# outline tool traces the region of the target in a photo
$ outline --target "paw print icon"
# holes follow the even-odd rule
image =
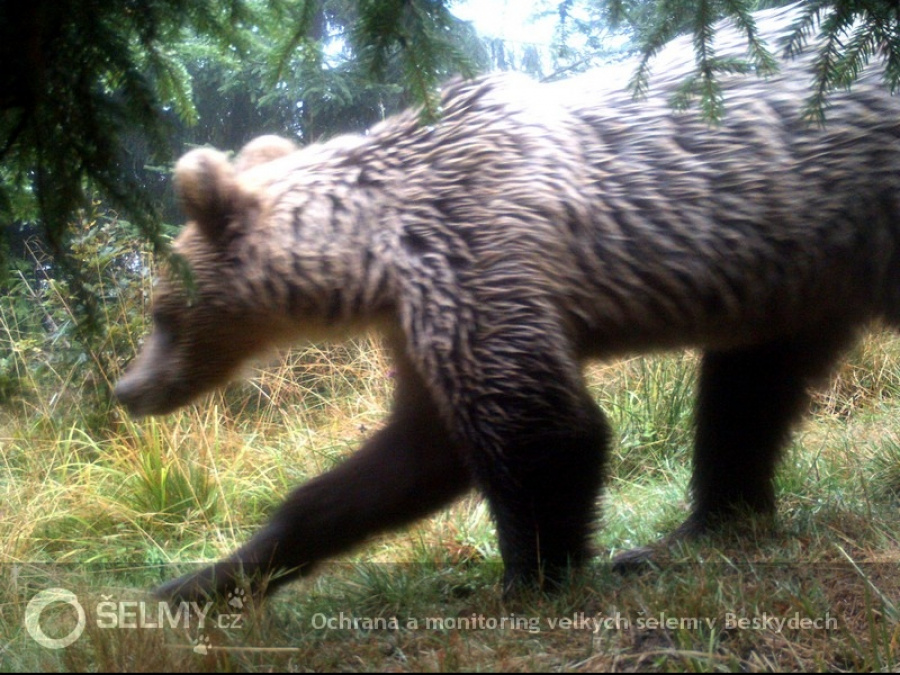
[[[193,648],[193,652],[200,655],[208,655],[211,647],[211,641],[209,637],[204,634],[200,634]]]
[[[244,602],[246,595],[246,590],[242,588],[238,588],[231,592],[228,593],[226,599],[227,605],[231,608],[240,611],[244,610]]]

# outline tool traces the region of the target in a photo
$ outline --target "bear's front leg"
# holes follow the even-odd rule
[[[394,412],[390,421],[343,464],[296,489],[262,530],[230,557],[198,572],[167,583],[156,591],[158,596],[177,601],[194,601],[225,596],[237,586],[248,585],[253,595],[263,595],[286,581],[310,571],[317,562],[350,549],[372,535],[408,524],[446,505],[471,487],[471,477],[458,447],[452,442],[427,393],[412,381],[405,368],[398,368],[398,387]]]
[[[522,436],[508,438],[502,447],[499,459],[493,463],[487,454],[488,464],[478,470],[479,480],[488,499],[497,525],[500,548],[505,567],[503,592],[510,593],[526,587],[549,588],[565,579],[569,570],[581,566],[593,556],[591,540],[597,516],[597,503],[602,481],[602,471],[608,433],[605,422],[596,408],[585,406],[583,419],[566,430],[541,423],[522,430]]]
[[[562,580],[569,568],[580,566],[592,556],[590,539],[593,532],[609,433],[605,419],[584,385],[579,360],[549,313],[545,321],[533,317],[541,308],[534,307],[527,323],[505,316],[503,310],[483,309],[483,330],[472,339],[469,348],[423,364],[423,370],[433,369],[427,380],[443,384],[443,395],[454,404],[449,410],[450,426],[457,430],[469,455],[476,485],[487,498],[496,524],[505,571],[504,585],[506,593],[529,585],[542,587]],[[441,343],[431,346],[424,342],[413,346],[410,352],[443,356]],[[422,331],[419,335],[427,340],[438,331]]]

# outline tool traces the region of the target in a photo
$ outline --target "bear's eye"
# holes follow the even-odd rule
[[[161,311],[154,311],[152,314],[152,319],[154,326],[154,328],[157,332],[172,335],[176,332],[177,327],[177,323],[171,315]]]

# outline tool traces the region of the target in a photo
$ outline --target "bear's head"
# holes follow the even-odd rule
[[[133,415],[164,414],[190,401],[199,394],[229,380],[247,359],[265,348],[281,329],[278,313],[265,306],[265,299],[252,292],[254,271],[247,260],[247,245],[241,242],[253,231],[265,206],[249,178],[257,167],[294,151],[292,142],[268,135],[246,145],[233,164],[225,154],[206,148],[191,151],[178,162],[175,169],[176,191],[190,221],[174,243],[175,260],[187,265],[171,265],[155,287],[152,313],[154,328],[142,349],[115,388],[115,395]]]

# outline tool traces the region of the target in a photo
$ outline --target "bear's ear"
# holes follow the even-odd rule
[[[297,146],[291,140],[274,135],[264,135],[249,142],[242,148],[235,161],[235,170],[239,173],[264,163],[280,158],[297,150]]]
[[[218,242],[239,202],[238,188],[235,178],[235,170],[225,154],[209,148],[194,149],[186,154],[177,162],[174,172],[175,188],[183,208],[190,219],[196,222],[202,233],[212,242]]]

